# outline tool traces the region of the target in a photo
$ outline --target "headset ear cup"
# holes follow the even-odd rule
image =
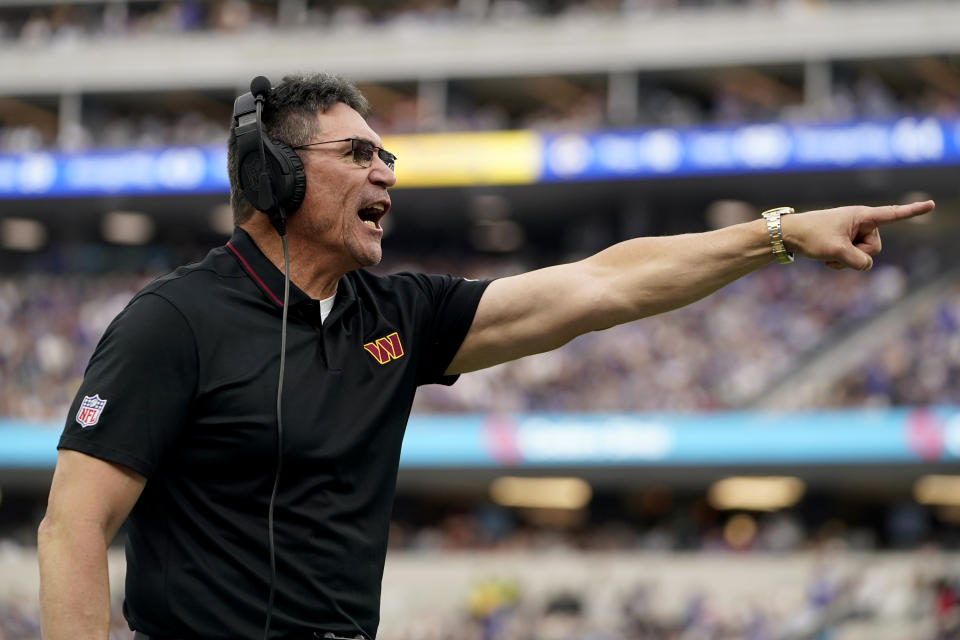
[[[306,175],[302,160],[293,148],[286,144],[274,141],[273,145],[279,156],[283,158],[289,170],[284,177],[284,189],[279,195],[279,199],[284,210],[287,214],[291,214],[298,209],[304,199],[306,187]]]
[[[260,193],[259,176],[261,172],[261,166],[259,154],[256,150],[252,149],[247,150],[245,149],[238,166],[238,181],[245,198],[252,206],[256,207],[260,197]],[[271,196],[273,190],[271,180]]]

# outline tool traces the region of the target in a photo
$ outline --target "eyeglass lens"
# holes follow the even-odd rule
[[[377,149],[372,143],[363,140],[351,139],[354,160],[357,164],[366,167],[370,166],[372,162],[374,150]],[[385,149],[379,148],[377,154],[389,169],[393,170],[395,165],[396,157]]]

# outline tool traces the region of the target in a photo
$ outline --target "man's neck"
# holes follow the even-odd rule
[[[329,254],[312,247],[297,234],[287,233],[287,241],[290,258],[290,281],[311,298],[321,300],[336,294],[338,280],[347,272],[331,264]],[[276,231],[263,216],[254,216],[254,218],[239,226],[246,231],[263,254],[283,273],[284,267],[282,242]],[[263,218],[262,222],[256,218]]]

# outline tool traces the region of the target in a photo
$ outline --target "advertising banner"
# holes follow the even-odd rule
[[[840,124],[796,125],[777,123],[722,127],[661,128],[554,133],[515,131],[448,133],[384,137],[384,146],[397,155],[397,188],[454,187],[659,178],[854,169],[947,166],[960,165],[960,120],[908,117],[886,122],[863,121]],[[38,152],[23,154],[0,154],[0,199],[229,193],[225,146],[87,151],[82,153]]]

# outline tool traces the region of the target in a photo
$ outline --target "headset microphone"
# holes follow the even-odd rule
[[[272,89],[270,81],[265,76],[256,76],[251,82],[250,87],[250,91],[256,101],[260,102],[270,93]]]
[[[269,80],[263,76],[257,76],[251,81],[250,92],[255,101],[256,121],[259,137],[260,172],[258,178],[257,192],[258,200],[255,205],[258,210],[267,212],[279,235],[285,236],[286,232],[285,223],[286,217],[283,211],[275,201],[267,169],[262,120],[262,112],[265,99],[272,89]],[[276,214],[270,215],[276,206]]]
[[[286,216],[294,213],[303,201],[306,188],[306,176],[301,159],[290,145],[270,138],[265,131],[262,119],[264,107],[272,91],[269,79],[259,75],[250,83],[250,91],[238,97],[234,103],[233,122],[237,162],[236,181],[248,202],[266,215],[282,238],[286,234]]]

